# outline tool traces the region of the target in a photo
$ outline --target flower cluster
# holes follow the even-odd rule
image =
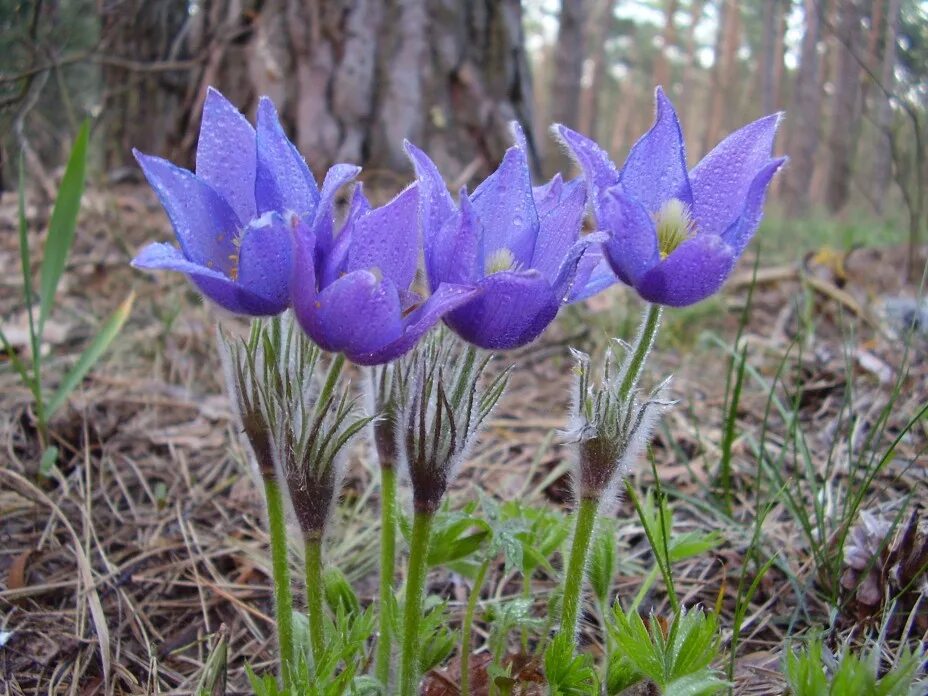
[[[343,221],[336,222],[335,195],[361,173],[357,166],[336,163],[327,173],[320,190],[303,158],[286,137],[273,104],[266,97],[259,102],[255,128],[223,97],[211,88],[205,102],[194,174],[159,158],[135,153],[173,224],[179,247],[157,242],[146,246],[133,261],[136,267],[184,272],[204,295],[228,311],[252,316],[275,315],[292,306],[302,329],[322,349],[342,353],[357,364],[385,364],[410,350],[426,332],[442,319],[458,336],[479,347],[496,350],[520,347],[539,337],[564,304],[590,297],[619,279],[650,302],[674,306],[693,304],[718,291],[758,226],[768,183],[786,159],[770,157],[779,115],[762,118],[728,137],[688,172],[681,129],[672,105],[658,88],[656,124],[632,149],[621,171],[594,142],[561,125],[554,129],[577,160],[585,176],[566,182],[558,175],[542,186],[532,185],[524,134],[513,123],[514,144],[495,171],[470,193],[464,188],[455,203],[432,159],[409,142],[405,145],[418,179],[385,206],[372,208],[358,183]],[[414,290],[421,247],[429,294],[425,299]],[[592,209],[597,232],[582,234],[586,208]]]
[[[525,136],[517,123],[512,126],[514,144],[488,179],[453,199],[435,163],[416,145],[405,143],[416,179],[384,206],[373,207],[357,183],[343,215],[337,214],[337,195],[361,174],[359,166],[332,165],[319,187],[304,159],[286,136],[272,102],[261,98],[254,127],[218,91],[208,91],[193,172],[136,152],[137,159],[170,218],[180,247],[156,242],[145,247],[132,262],[139,268],[181,271],[214,303],[232,313],[258,317],[247,340],[224,339],[224,364],[243,432],[265,489],[283,693],[305,693],[310,679],[338,673],[337,693],[344,693],[356,670],[351,659],[328,652],[345,614],[323,603],[331,581],[323,563],[324,534],[342,483],[346,455],[353,438],[366,428],[380,463],[380,610],[375,675],[385,694],[398,679],[399,694],[414,694],[428,660],[433,612],[426,613],[426,575],[435,558],[459,559],[476,549],[490,528],[455,541],[473,525],[469,517],[442,527],[442,504],[457,471],[508,385],[509,369],[492,374],[491,357],[478,349],[512,350],[538,338],[564,305],[590,297],[619,280],[649,302],[636,337],[620,361],[610,348],[597,371],[586,354],[575,351],[577,382],[568,436],[576,455],[576,521],[565,568],[559,621],[563,636],[544,657],[550,678],[558,661],[573,664],[571,646],[556,660],[557,648],[571,642],[581,619],[583,588],[597,516],[644,447],[658,415],[671,404],[664,396],[666,381],[648,394],[640,389],[644,365],[654,343],[664,307],[693,304],[718,291],[758,226],[768,185],[785,160],[770,157],[778,116],[765,117],[731,135],[688,172],[681,130],[671,103],[658,89],[656,124],[634,147],[620,170],[593,141],[560,125],[554,130],[573,154],[584,175],[566,182],[559,174],[540,187],[533,185]],[[303,538],[309,653],[295,635],[286,512],[291,509]],[[401,621],[396,601],[397,469],[408,475],[414,505]],[[368,369],[369,415],[362,413],[345,376],[346,359]],[[517,559],[524,558],[522,543],[510,531],[493,542]],[[373,622],[356,615],[352,619],[362,646]],[[393,635],[402,636],[399,669],[394,671]],[[489,557],[477,572],[475,592],[489,567]],[[587,211],[592,211],[593,232],[583,232]],[[441,321],[449,327],[426,335]]]

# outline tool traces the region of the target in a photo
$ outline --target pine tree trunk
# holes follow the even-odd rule
[[[694,84],[694,77],[696,73],[698,45],[696,39],[696,32],[702,20],[705,4],[705,0],[693,0],[690,4],[690,17],[685,40],[685,56],[680,88],[681,93],[678,105],[678,112],[682,122],[689,123],[689,115],[695,111],[695,102],[698,91]],[[692,133],[694,129],[688,129]]]
[[[715,47],[715,62],[713,66],[711,94],[706,128],[702,145],[703,154],[709,151],[719,140],[730,121],[735,94],[733,87],[736,60],[741,36],[741,8],[739,3],[732,0],[724,0],[721,19]]]
[[[577,128],[579,120],[579,107],[583,66],[586,55],[584,35],[587,15],[587,0],[562,0],[559,18],[559,26],[554,64],[549,86],[552,122],[561,123],[572,128]],[[570,160],[566,153],[555,141],[547,139],[545,151],[545,173],[551,175],[557,171],[563,171],[569,168]]]
[[[791,214],[800,215],[808,210],[810,199],[809,194],[819,142],[821,127],[821,102],[820,75],[821,63],[818,46],[822,36],[822,19],[817,0],[804,0],[805,28],[802,43],[798,73],[796,80],[787,148],[791,161],[784,178],[784,197],[785,207]]]
[[[896,44],[901,0],[888,0],[885,16],[885,31],[881,54],[880,85],[874,90],[876,138],[870,181],[873,204],[876,212],[881,215],[892,174],[892,134],[893,114],[890,96],[895,88]]]
[[[829,141],[830,157],[830,166],[825,194],[826,203],[832,212],[840,211],[848,201],[856,146],[859,136],[862,107],[861,102],[861,59],[864,47],[864,35],[862,31],[862,20],[866,16],[863,0],[841,0],[837,14],[839,20],[836,29],[836,44],[837,56],[835,89],[832,101],[831,130]]]
[[[661,44],[657,49],[654,62],[652,83],[656,86],[661,86],[669,92],[671,88],[671,75],[667,55],[668,50],[676,44],[676,31],[674,18],[679,4],[678,0],[664,0],[664,26],[661,36]]]
[[[595,9],[591,14],[588,22],[587,37],[588,53],[592,63],[592,79],[583,87],[580,109],[579,130],[590,137],[596,139],[599,123],[601,96],[606,87],[607,77],[607,64],[605,52],[605,40],[612,25],[616,0],[597,0]]]
[[[445,173],[452,176],[492,167],[512,141],[507,124],[514,119],[523,123],[533,149],[531,80],[524,46],[521,3],[517,0],[489,0],[475,4],[440,0],[203,0],[197,13],[190,14],[184,1],[166,12],[163,4],[135,1],[137,16],[120,42],[124,54],[146,62],[186,58],[192,65],[186,71],[152,73],[143,83],[143,91],[127,91],[121,121],[111,124],[120,144],[129,143],[179,159],[191,159],[207,85],[214,85],[245,111],[253,111],[261,94],[273,97],[289,133],[317,174],[338,160],[394,171],[410,169],[403,151],[404,137],[427,149]],[[113,70],[107,84],[126,82],[126,74]],[[147,111],[156,122],[142,118]]]

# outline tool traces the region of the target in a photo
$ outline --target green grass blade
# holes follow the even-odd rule
[[[89,122],[85,121],[82,125],[74,144],[59,190],[49,225],[48,235],[45,244],[40,283],[40,309],[37,335],[41,336],[44,325],[53,307],[57,288],[75,235],[76,223],[84,187],[87,144],[89,136]]]
[[[106,321],[92,342],[85,350],[77,362],[69,372],[48,404],[47,413],[49,417],[64,403],[70,394],[105,351],[121,329],[130,314],[135,294],[131,293],[121,304]]]
[[[33,303],[33,283],[31,265],[31,257],[28,242],[28,227],[25,212],[25,186],[24,159],[21,152],[19,160],[18,211],[18,225],[21,267],[23,286],[23,296],[27,313],[30,337],[30,345],[32,353],[32,362],[33,366],[37,365],[40,357],[40,333],[35,330]]]

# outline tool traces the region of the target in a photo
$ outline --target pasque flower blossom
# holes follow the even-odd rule
[[[659,87],[656,93],[657,112],[654,126],[633,146],[620,172],[597,143],[561,125],[554,128],[574,155],[589,183],[593,209],[599,229],[607,232],[610,238],[601,247],[613,270],[621,281],[634,287],[646,301],[673,306],[687,306],[718,292],[757,228],[761,217],[767,186],[786,159],[770,157],[779,115],[767,116],[740,129],[721,142],[688,173],[682,131],[672,104]]]
[[[407,142],[407,152],[417,173],[422,205],[421,221],[427,278],[433,290],[446,282],[475,286],[480,294],[445,316],[445,322],[464,339],[486,349],[512,349],[534,340],[554,318],[563,303],[584,297],[601,288],[602,274],[592,274],[593,266],[579,264],[586,250],[599,241],[599,236],[580,237],[587,192],[582,179],[564,183],[558,175],[546,185],[532,188],[524,138],[518,124],[513,124],[517,144],[507,151],[498,169],[470,194],[462,190],[456,207],[435,164],[419,149]]]
[[[446,283],[437,285],[426,301],[410,290],[415,277],[418,260],[418,229],[419,189],[415,182],[386,205],[372,209],[360,185],[356,187],[347,217],[337,235],[333,234],[332,196],[326,194],[357,175],[359,167],[332,168],[323,187],[323,194],[313,225],[301,223],[295,227],[295,248],[292,293],[294,311],[304,331],[323,349],[343,353],[356,364],[371,365],[385,363],[405,353],[450,310],[461,305],[477,293],[472,287]]]
[[[283,132],[273,102],[263,97],[258,106],[256,130],[218,91],[210,88],[205,101],[196,157],[195,174],[160,158],[135,152],[136,157],[172,223],[180,248],[164,243],[148,244],[132,262],[137,268],[174,270],[185,273],[205,296],[233,313],[259,316],[277,314],[286,309],[290,301],[289,285],[293,255],[292,228],[295,221],[313,216],[321,195],[305,162]]]

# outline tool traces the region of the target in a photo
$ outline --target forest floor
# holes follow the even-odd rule
[[[134,313],[112,348],[53,421],[54,440],[62,455],[50,478],[37,479],[38,451],[28,391],[0,364],[0,694],[96,694],[108,679],[115,693],[190,693],[220,626],[229,638],[229,693],[248,692],[244,663],[260,672],[271,667],[273,636],[270,575],[261,499],[246,466],[217,362],[214,312],[202,304],[182,276],[139,274],[127,262],[145,240],[171,238],[167,223],[149,190],[126,184],[88,193],[55,315],[47,326],[47,377],[52,383],[79,354],[101,320],[135,289]],[[801,263],[759,264],[752,292],[753,258],[747,257],[723,295],[688,311],[669,312],[651,367],[655,377],[673,373],[677,404],[657,431],[652,452],[656,471],[674,512],[674,533],[718,531],[722,545],[673,566],[677,591],[685,605],[720,606],[725,646],[730,644],[735,609],[744,610],[733,669],[740,693],[779,693],[784,686],[779,673],[787,636],[832,625],[836,636],[860,638],[883,621],[888,642],[923,638],[928,626],[924,606],[888,622],[883,604],[864,605],[853,591],[840,591],[841,559],[830,567],[828,553],[848,499],[862,490],[861,509],[890,522],[928,505],[928,419],[910,424],[928,397],[928,333],[900,341],[895,300],[915,296],[918,288],[903,281],[908,249],[872,247],[844,253],[824,250]],[[569,451],[558,442],[573,379],[568,344],[586,350],[600,349],[611,334],[629,338],[641,310],[632,294],[616,287],[582,307],[569,308],[541,341],[498,361],[516,366],[510,389],[450,494],[458,506],[482,491],[497,497],[569,509]],[[365,442],[352,455],[347,486],[326,549],[366,602],[376,594],[377,533],[376,466]],[[0,311],[4,331],[24,350],[26,325],[18,269],[15,196],[6,193],[0,205]],[[613,590],[622,602],[635,595],[654,562],[630,502],[615,504],[619,568]],[[463,579],[445,571],[431,576],[430,588],[459,611],[468,595]],[[737,607],[738,583],[744,569],[750,578],[769,557],[776,560],[746,607]],[[498,567],[486,585],[485,596],[494,600],[519,593],[519,584]],[[455,659],[426,681],[429,694],[456,694]],[[729,364],[741,349],[747,358],[739,401],[733,408]],[[49,211],[29,206],[30,240],[37,247]],[[595,613],[587,615],[582,635],[588,650],[602,651]],[[660,580],[642,605],[660,615],[669,610]],[[654,486],[651,467],[644,460],[630,478],[641,493]],[[535,577],[537,612],[542,613],[555,577]],[[808,530],[782,491],[819,514]],[[872,479],[863,480],[859,463],[873,456],[882,463]],[[736,350],[731,350],[748,297],[752,304]],[[756,516],[769,500],[770,506],[752,547]],[[771,469],[758,471],[758,442]],[[478,648],[487,637],[478,621]]]

